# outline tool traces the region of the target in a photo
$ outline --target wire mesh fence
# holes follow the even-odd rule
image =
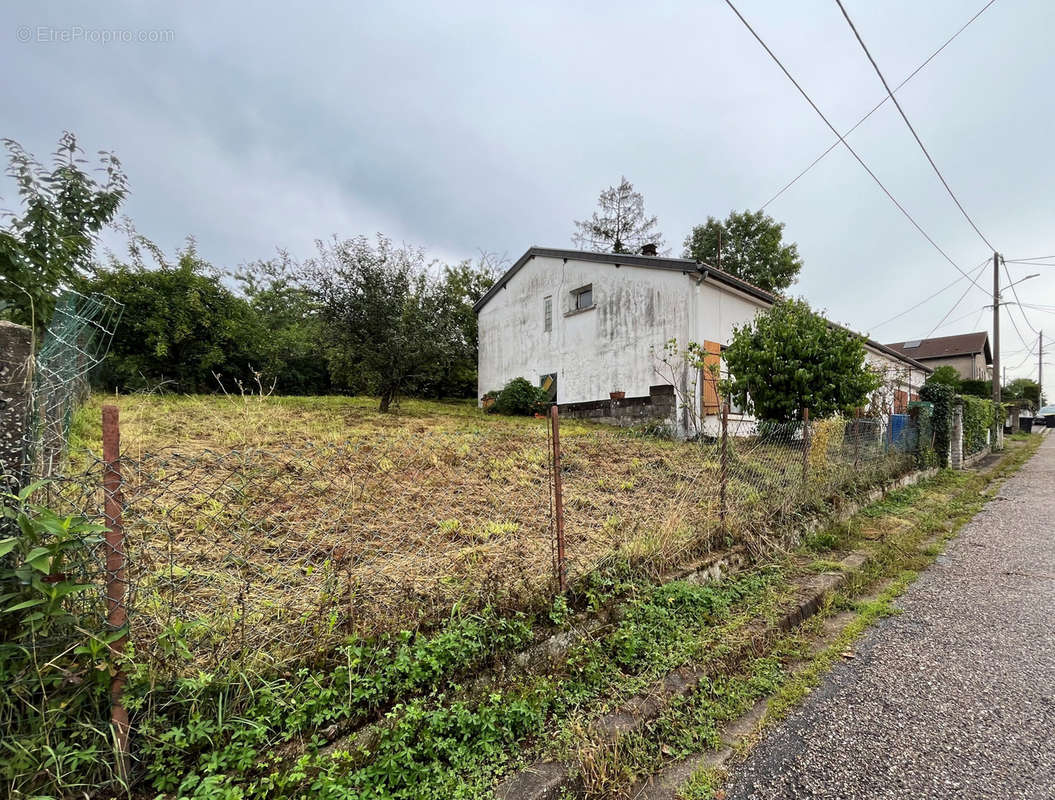
[[[112,298],[100,294],[86,295],[68,289],[59,299],[40,345],[34,354],[30,397],[23,449],[22,482],[59,474],[68,441],[70,423],[73,412],[88,389],[87,376],[105,358],[124,307]]]
[[[544,608],[559,590],[561,567],[573,590],[588,574],[616,563],[655,575],[715,548],[741,543],[760,550],[771,546],[784,525],[849,491],[905,472],[915,460],[911,425],[891,442],[889,426],[874,420],[833,419],[763,425],[729,421],[723,435],[691,443],[631,435],[624,431],[584,425],[567,429],[559,442],[561,503],[554,496],[554,450],[549,423],[461,432],[389,429],[338,444],[306,445],[281,451],[253,448],[226,451],[169,449],[121,456],[122,523],[127,559],[127,606],[133,652],[163,675],[249,662],[259,666],[290,663],[322,652],[350,633],[366,635],[426,625],[448,616],[452,607]],[[105,522],[101,460],[81,459],[78,473],[48,484],[46,502],[55,510]],[[101,568],[90,579],[101,587],[110,573]]]

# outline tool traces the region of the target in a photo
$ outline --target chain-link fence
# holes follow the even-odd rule
[[[568,426],[558,444],[562,498],[555,498],[554,448],[548,419],[507,429],[495,426],[462,432],[387,428],[343,443],[275,450],[166,450],[121,457],[122,526],[127,556],[128,607],[134,652],[164,675],[239,662],[287,663],[321,652],[351,632],[367,635],[428,624],[448,616],[453,606],[535,610],[548,604],[559,590],[561,567],[573,592],[588,574],[615,565],[655,575],[719,547],[744,543],[757,552],[778,545],[779,534],[790,523],[852,491],[906,471],[915,459],[910,424],[892,442],[889,425],[875,420],[834,418],[807,423],[727,422],[724,435],[691,443],[646,437],[597,426]],[[103,521],[102,461],[81,460],[78,474],[48,486],[51,507]]]
[[[60,297],[42,340],[33,357],[30,399],[24,437],[22,482],[60,474],[68,440],[71,419],[75,409],[88,390],[88,375],[105,357],[123,311],[123,305],[104,295],[95,294],[88,296],[69,289]]]

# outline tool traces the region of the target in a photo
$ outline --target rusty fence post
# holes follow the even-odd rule
[[[809,420],[809,410],[806,406],[802,411],[803,439],[802,478],[803,484],[807,484],[808,474],[808,462],[810,447]]]
[[[555,403],[551,408],[550,416],[552,435],[552,446],[555,514],[557,549],[557,557],[556,568],[559,590],[562,594],[567,590],[566,575],[563,502],[561,466],[560,460],[561,454],[559,435],[559,416],[558,407]]]
[[[727,491],[728,469],[728,422],[729,404],[727,400],[722,405],[721,426],[720,469],[719,489],[720,493],[719,504],[719,510],[720,530],[723,536],[727,536]]]
[[[109,632],[124,631],[127,624],[126,590],[127,580],[127,563],[122,514],[123,501],[120,456],[120,433],[118,407],[106,404],[102,410],[104,515],[106,528],[105,541],[106,596]],[[123,702],[123,692],[126,678],[120,662],[125,650],[127,636],[126,632],[108,644],[113,664],[113,674],[111,682],[111,722],[116,745],[117,771],[122,780],[128,782],[127,762],[129,731],[129,717]]]

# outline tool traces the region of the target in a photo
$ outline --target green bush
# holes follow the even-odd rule
[[[960,385],[960,391],[962,395],[983,398],[987,398],[992,396],[992,382],[977,379],[963,380]]]
[[[35,485],[15,495],[3,495],[0,522],[0,730],[4,731],[0,751],[0,784],[14,797],[85,796],[111,784],[113,759],[109,718],[109,643],[124,634],[124,630],[102,631],[103,610],[98,600],[98,589],[84,579],[93,571],[103,528],[78,517],[61,517],[29,501]]]
[[[948,457],[952,426],[953,404],[956,397],[953,388],[940,383],[929,381],[920,389],[920,398],[933,404],[933,410],[931,416],[931,424],[933,432],[933,441],[938,464],[943,467],[948,466]]]
[[[928,469],[938,465],[938,454],[934,445],[933,408],[922,404],[916,413],[917,429],[916,457],[917,465],[920,469]]]
[[[498,393],[494,403],[489,410],[495,413],[513,416],[528,416],[538,413],[545,413],[550,403],[548,393],[540,387],[536,387],[523,377],[519,377],[512,380]]]
[[[995,407],[992,401],[971,396],[961,396],[963,407],[963,451],[965,455],[980,452],[987,445],[987,432],[991,429],[995,416]]]

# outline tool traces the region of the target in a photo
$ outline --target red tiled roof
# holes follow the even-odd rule
[[[992,363],[992,357],[987,331],[978,332],[895,343],[888,343],[888,347],[918,361],[941,358],[946,358],[984,353],[987,365]]]

